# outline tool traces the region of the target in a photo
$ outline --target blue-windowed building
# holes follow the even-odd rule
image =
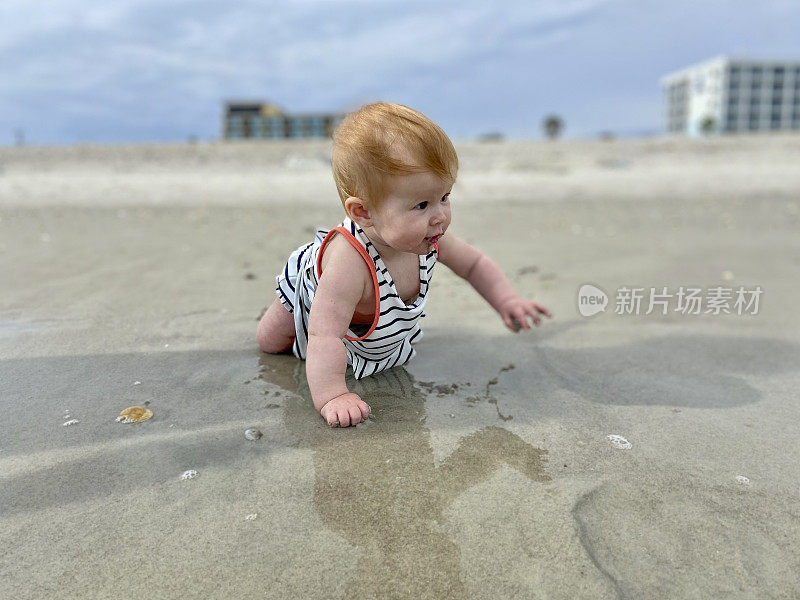
[[[667,75],[660,80],[664,92],[665,122],[667,133],[695,135],[714,133],[727,133],[790,130],[800,130],[800,60],[761,60],[720,56]]]
[[[276,105],[260,102],[243,102],[226,102],[223,120],[223,139],[274,139],[297,138],[322,138],[331,137],[335,128],[346,114],[336,113],[286,114]]]

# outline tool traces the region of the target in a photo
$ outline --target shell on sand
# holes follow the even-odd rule
[[[153,412],[150,410],[142,407],[134,406],[135,407],[130,407],[122,411],[116,419],[117,422],[126,423],[139,423],[147,420],[153,416]]]
[[[613,446],[619,449],[631,449],[632,445],[627,439],[620,435],[613,434],[606,437],[611,441]]]
[[[255,441],[262,437],[262,433],[257,429],[247,429],[244,434],[246,439],[250,441]]]

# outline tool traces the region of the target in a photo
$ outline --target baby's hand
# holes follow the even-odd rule
[[[538,302],[526,301],[517,297],[506,302],[499,311],[502,319],[506,326],[515,333],[522,329],[530,329],[527,317],[531,318],[536,326],[540,326],[541,320],[540,313],[552,319],[552,314],[545,306]]]
[[[332,399],[325,404],[319,412],[326,420],[331,427],[347,427],[367,420],[371,410],[369,405],[365,402],[356,394],[348,392]]]

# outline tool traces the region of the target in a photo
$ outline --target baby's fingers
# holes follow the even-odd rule
[[[533,303],[526,308],[526,313],[530,316],[536,326],[539,326],[541,323],[541,318],[539,312]]]
[[[349,421],[352,425],[356,425],[362,421],[362,412],[359,406],[349,406],[348,413]]]
[[[549,318],[553,318],[551,313],[543,304],[536,302],[532,302],[531,304],[541,313],[545,315]]]
[[[331,405],[326,405],[322,407],[320,412],[321,416],[325,419],[329,426],[334,427],[338,427],[340,423],[339,422],[339,418],[337,412]]]
[[[338,419],[340,427],[346,427],[350,426],[351,422],[351,415],[354,407],[345,406],[337,410]]]
[[[359,401],[358,406],[360,410],[361,416],[361,421],[364,422],[368,419],[371,409],[369,405],[363,401]]]
[[[512,332],[517,333],[521,328],[521,326],[517,320],[510,314],[502,314],[501,317],[506,327],[512,331]]]
[[[512,316],[513,322],[516,326],[515,328],[517,332],[521,328],[526,330],[531,329],[527,319],[526,309],[520,307],[512,310]]]

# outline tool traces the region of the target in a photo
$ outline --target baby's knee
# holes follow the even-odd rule
[[[270,352],[270,346],[268,337],[264,327],[262,325],[263,321],[260,321],[257,327],[256,334],[256,339],[262,351],[266,352]]]
[[[288,351],[291,347],[295,337],[290,337],[283,334],[270,327],[266,319],[262,319],[257,326],[256,335],[256,339],[262,351],[273,354],[278,354]]]
[[[263,326],[263,321],[259,323],[256,332],[256,339],[262,351],[269,353],[278,353],[277,345],[273,343],[272,335],[271,337],[267,329],[268,328]]]
[[[279,354],[288,351],[292,346],[294,340],[277,340],[263,336],[257,336],[257,340],[260,347],[263,352],[273,354]]]

